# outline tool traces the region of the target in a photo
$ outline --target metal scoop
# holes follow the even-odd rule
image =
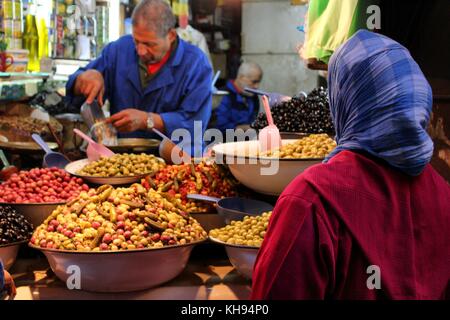
[[[245,89],[244,87],[244,91],[262,96],[267,96],[269,100],[269,104],[271,108],[272,107],[277,104],[281,102],[287,101],[293,99],[290,97],[279,93],[267,92],[263,91],[246,87]]]
[[[102,109],[95,99],[90,105],[86,102],[81,106],[80,112],[84,120],[90,131],[90,133],[94,140],[101,144],[110,146],[114,146],[118,145],[117,131],[112,125],[105,122],[106,119]]]
[[[65,167],[69,162],[70,164],[70,160],[61,153],[55,152],[50,149],[46,143],[41,137],[40,135],[36,134],[32,134],[32,136],[33,140],[47,153],[44,155],[43,162],[43,167],[52,167],[65,168]]]
[[[273,210],[273,206],[265,202],[257,200],[237,197],[219,198],[207,196],[199,194],[188,194],[187,198],[192,200],[212,202],[218,204],[216,206],[218,214],[222,216],[227,224],[234,220],[236,221],[243,220],[245,216],[254,215],[259,215],[265,212],[271,211]]]
[[[4,166],[2,170],[0,172],[0,180],[4,181],[8,180],[11,175],[18,172],[19,171],[17,167],[10,165],[3,151],[3,150],[0,149],[0,159]]]
[[[190,155],[185,152],[173,142],[172,143],[171,139],[158,130],[154,128],[152,130],[159,136],[163,139],[159,147],[159,153],[162,158],[169,164],[191,163],[192,159],[191,159]]]
[[[102,157],[109,157],[114,155],[115,153],[103,145],[100,144],[91,139],[91,138],[79,130],[77,129],[73,129],[74,132],[89,143],[86,151],[88,159],[91,161],[96,161],[100,159]]]

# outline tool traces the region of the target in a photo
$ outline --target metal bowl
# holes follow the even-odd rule
[[[142,178],[146,176],[146,174],[139,175],[133,176],[109,177],[101,177],[81,175],[76,172],[81,169],[85,166],[91,162],[87,159],[77,160],[66,165],[65,170],[72,175],[83,179],[86,181],[96,184],[100,184],[101,185],[105,184],[114,185],[121,185],[134,183],[139,182]]]
[[[239,245],[235,245],[229,244],[214,238],[210,237],[211,241],[225,246],[226,252],[231,264],[235,267],[238,272],[248,279],[252,279],[252,274],[259,248],[260,247],[255,247]]]
[[[0,147],[7,150],[16,151],[28,151],[39,152],[43,152],[39,145],[33,141],[34,142],[6,142],[0,141]],[[51,142],[46,142],[49,148],[53,150],[57,149],[58,147],[57,143]]]
[[[0,205],[10,206],[25,217],[27,221],[29,221],[33,226],[35,228],[41,224],[42,224],[45,219],[60,205],[65,205],[66,202],[58,202],[56,203],[0,203]]]
[[[0,246],[0,259],[3,263],[5,270],[9,270],[9,268],[13,265],[16,260],[17,254],[21,245],[27,242],[28,241],[20,241],[22,242],[18,242]]]
[[[223,217],[221,217],[218,213],[214,212],[215,213],[190,213],[191,216],[202,226],[205,231],[209,232],[210,230],[225,227],[225,223]]]
[[[277,196],[281,194],[288,184],[297,176],[306,169],[323,161],[321,158],[303,159],[277,159],[265,157],[258,157],[259,143],[256,139],[251,141],[245,141],[220,144],[213,147],[213,152],[217,163],[222,164],[227,164],[231,172],[236,179],[246,186],[260,193]],[[298,139],[287,139],[282,141],[283,145],[291,143]]]
[[[173,279],[181,273],[186,266],[194,246],[207,239],[188,244],[158,248],[121,251],[84,252],[49,249],[42,248],[29,244],[33,248],[42,251],[47,258],[51,268],[58,278],[64,282],[73,279],[75,275],[79,275],[81,290],[97,292],[126,292],[142,290],[157,286]]]
[[[108,146],[108,148],[115,152],[120,153],[127,153],[125,152],[133,153],[140,152],[138,153],[145,152],[151,152],[156,153],[161,141],[155,139],[133,138],[118,138],[118,145],[114,146]]]

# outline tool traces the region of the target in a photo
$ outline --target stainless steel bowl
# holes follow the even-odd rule
[[[27,242],[28,241],[20,241],[22,242],[18,242],[6,245],[0,246],[0,259],[3,263],[5,269],[8,270],[13,265],[16,260],[17,254],[21,245]]]
[[[253,247],[249,246],[237,245],[228,244],[224,242],[214,238],[210,237],[211,241],[225,246],[226,252],[231,264],[235,267],[238,272],[247,278],[252,279],[252,275],[254,266],[259,249],[259,247]]]
[[[281,194],[288,184],[306,169],[314,165],[322,163],[323,159],[280,159],[257,156],[259,149],[259,143],[256,139],[251,141],[244,141],[220,144],[213,147],[213,151],[215,155],[216,162],[220,164],[226,164],[235,178],[244,185],[260,193],[277,196]],[[297,140],[281,140],[284,146]]]
[[[89,176],[77,174],[77,172],[89,163],[89,159],[83,159],[81,160],[75,161],[68,164],[65,168],[66,171],[72,175],[81,178],[86,181],[92,183],[101,185],[105,184],[114,185],[120,185],[129,184],[137,182],[140,182],[141,179],[147,175],[145,174],[133,176],[109,177],[103,177]]]
[[[56,203],[0,203],[0,205],[5,205],[10,206],[25,217],[27,221],[31,223],[33,226],[35,228],[41,224],[42,224],[45,219],[60,205],[65,205],[65,202],[60,202]]]
[[[30,244],[29,246],[43,252],[47,258],[51,268],[59,279],[70,284],[72,280],[79,276],[81,290],[97,292],[126,292],[142,290],[157,286],[173,279],[181,273],[186,266],[192,250],[195,245],[206,240],[202,240],[189,244],[148,249],[124,251],[83,252],[40,248]]]
[[[156,139],[134,138],[118,138],[118,145],[114,146],[108,146],[108,148],[117,153],[135,153],[148,152],[157,153],[161,141]]]
[[[191,216],[202,226],[204,230],[208,232],[213,229],[225,227],[225,222],[222,216],[215,212],[216,213],[190,213]]]

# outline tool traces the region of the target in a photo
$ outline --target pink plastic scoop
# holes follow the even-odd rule
[[[281,138],[279,130],[274,123],[271,113],[269,103],[268,96],[262,96],[262,100],[268,122],[268,126],[267,126],[260,131],[259,136],[260,151],[263,152],[281,147]]]
[[[73,129],[74,132],[88,142],[87,155],[87,156],[90,161],[94,161],[98,160],[102,157],[109,157],[114,155],[115,153],[103,145],[100,144],[96,142],[88,136],[79,130],[77,129]]]

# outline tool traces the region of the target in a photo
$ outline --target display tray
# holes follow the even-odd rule
[[[160,141],[156,139],[132,138],[118,138],[118,145],[114,146],[108,146],[108,148],[117,153],[124,153],[131,152],[135,153],[140,152],[146,152],[159,149]]]
[[[29,151],[44,152],[40,147],[39,145],[34,142],[6,142],[0,139],[0,148],[12,151]],[[57,144],[53,142],[46,142],[50,149],[54,150],[58,148]]]
[[[101,185],[105,184],[114,185],[122,185],[140,182],[142,178],[148,174],[144,174],[133,176],[107,177],[101,177],[81,175],[77,173],[80,170],[85,166],[91,162],[87,159],[82,159],[77,161],[72,162],[66,165],[65,170],[72,175],[81,178],[86,181],[92,183]],[[164,161],[161,158],[160,161]]]

